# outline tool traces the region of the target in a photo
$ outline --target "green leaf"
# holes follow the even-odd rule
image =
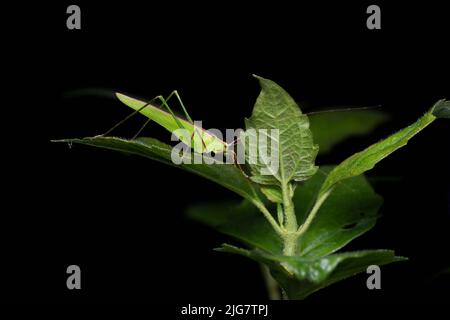
[[[259,196],[260,194],[256,185],[247,179],[237,167],[231,164],[216,164],[212,165],[204,164],[183,164],[177,165],[172,162],[171,157],[172,147],[153,138],[139,138],[134,140],[130,140],[114,137],[99,137],[89,137],[81,139],[70,139],[58,140],[55,142],[60,142],[81,144],[108,149],[142,156],[173,166],[178,167],[206,178],[215,182],[235,192],[253,203],[262,203]]]
[[[242,255],[258,262],[263,263],[269,267],[273,276],[284,290],[290,299],[302,299],[314,292],[329,285],[362,272],[366,271],[367,267],[371,265],[377,265],[379,266],[394,262],[403,261],[407,258],[395,256],[394,252],[390,250],[367,250],[334,254],[319,258],[312,259],[296,256],[290,256],[276,255],[256,249],[252,250],[248,250],[225,244],[220,248],[216,250],[220,251]]]
[[[379,216],[378,212],[383,202],[382,197],[375,193],[373,189],[364,176],[361,175],[344,181],[337,186],[320,208],[311,224],[304,234],[298,239],[297,254],[306,257],[322,257],[337,251],[342,248],[354,239],[358,237],[374,227]],[[294,201],[296,209],[297,219],[301,225],[304,222],[314,203],[315,198],[328,173],[332,170],[333,166],[322,166],[318,173],[311,179],[299,188],[294,197]]]
[[[259,152],[255,163],[251,162],[252,156],[248,160],[250,166],[253,180],[258,183],[272,185],[287,185],[291,180],[298,181],[305,181],[316,173],[317,169],[314,163],[318,150],[318,145],[314,145],[307,116],[302,113],[299,107],[286,91],[274,82],[270,80],[255,76],[259,80],[261,87],[261,92],[255,104],[252,115],[246,122],[246,136],[247,150],[255,149]],[[264,136],[260,129],[267,130],[268,141],[266,149],[270,150],[274,145],[278,153],[279,166],[274,170],[261,156],[262,148],[257,144]],[[280,130],[278,139],[271,134],[273,129]],[[261,174],[264,170],[271,174]],[[256,133],[249,129],[256,129]],[[258,139],[251,139],[256,135]]]
[[[382,203],[382,198],[376,194],[363,176],[358,176],[347,180],[339,184],[317,213],[316,217],[310,227],[302,236],[299,241],[297,254],[309,258],[318,258],[334,252],[341,248],[357,237],[371,229],[375,224],[378,217],[377,213]],[[263,217],[245,200],[242,204],[225,203],[196,205],[189,208],[188,213],[190,217],[207,225],[223,233],[238,239],[251,247],[262,249],[274,254],[282,254],[282,248],[281,241],[265,222]],[[297,218],[300,223],[304,221],[328,172],[332,170],[332,166],[323,166],[316,175],[295,190],[294,196]]]
[[[273,185],[260,185],[260,189],[265,196],[271,201],[277,203],[283,203],[283,198],[282,191],[279,186]],[[288,197],[291,198],[293,197],[294,191],[296,187],[296,184],[288,184]]]
[[[310,272],[315,273],[316,269],[313,266],[319,266],[318,271],[324,279],[320,282],[314,282],[308,279],[302,280],[299,276],[305,267],[301,268],[302,264],[301,258],[298,258],[297,261],[293,261],[291,271],[301,269],[295,272],[295,276],[298,281],[291,281],[292,277],[283,273],[275,271],[273,275],[284,289],[290,299],[303,299],[315,292],[330,285],[366,271],[368,266],[373,265],[381,266],[395,262],[400,262],[408,259],[400,256],[395,256],[395,252],[391,250],[363,250],[365,251],[348,252],[335,254],[315,260],[315,262],[311,262],[306,268],[310,268]],[[326,266],[332,270],[320,268]]]
[[[258,211],[248,200],[244,200],[239,204],[232,202],[215,203],[195,205],[188,208],[187,213],[189,217],[206,225],[220,232],[240,240],[241,241],[251,247],[256,247],[275,254],[282,253],[282,245],[280,237],[276,234]]]
[[[346,111],[317,113],[308,115],[310,124],[310,129],[314,138],[314,142],[319,145],[319,154],[324,154],[329,152],[334,146],[352,136],[358,136],[370,133],[375,128],[387,120],[388,116],[382,112],[374,110],[350,110]]]
[[[273,186],[261,186],[261,190],[264,195],[271,201],[277,203],[282,203],[283,201],[282,193],[279,187]]]
[[[445,116],[448,112],[449,102],[444,100],[440,100],[426,113],[414,123],[383,140],[370,146],[364,150],[353,155],[345,160],[335,168],[328,176],[321,188],[318,199],[326,195],[333,187],[337,183],[348,178],[359,175],[371,169],[380,161],[398,149],[407,144],[408,140],[434,121],[437,117],[432,113],[436,113],[441,116]]]

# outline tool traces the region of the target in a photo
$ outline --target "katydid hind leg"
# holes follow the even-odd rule
[[[195,126],[194,122],[187,111],[187,110],[177,90],[173,90],[169,95],[166,100],[166,102],[174,96],[176,97],[185,115],[187,120],[192,124],[194,128],[193,132],[191,136],[191,141],[194,137],[194,134],[197,133],[197,134],[200,138],[204,149],[208,148],[206,146],[205,140],[204,142],[203,137],[199,132],[199,129]]]
[[[192,124],[194,124],[193,120],[192,119],[187,111],[181,98],[177,90],[173,90],[169,95],[166,100],[167,102],[171,97],[175,96],[177,99],[179,103],[182,108],[185,115],[188,121]]]
[[[186,129],[181,123],[179,119],[175,116],[175,114],[170,107],[168,103],[168,102],[173,95],[175,95],[172,93],[177,91],[172,91],[172,92],[165,100],[162,96],[158,96],[158,98],[161,102],[163,106],[167,109],[178,126],[179,129]],[[192,125],[194,126],[194,130],[192,131],[191,140],[192,141],[193,136],[194,138],[195,128],[194,123],[190,120]]]
[[[151,120],[150,118],[148,119],[147,120],[135,134],[131,139],[132,140],[136,139],[140,133],[141,133]]]
[[[133,117],[138,113],[145,109],[147,107],[151,105],[151,103],[158,97],[155,97],[149,101],[144,105],[140,108],[134,111],[121,120],[108,130],[104,133],[97,136],[98,137],[104,137],[106,136]],[[147,121],[145,125],[140,129],[138,133],[140,133],[148,123],[150,121]]]
[[[179,129],[185,129],[168,104],[168,100],[169,100],[171,96],[169,95],[170,96],[166,99],[164,99],[164,97],[160,95],[157,97],[156,98],[160,100],[162,104],[169,112],[176,123],[178,125]]]

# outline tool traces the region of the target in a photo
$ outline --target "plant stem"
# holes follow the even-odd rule
[[[279,236],[283,238],[284,234],[284,232],[282,229],[275,220],[271,214],[268,210],[264,205],[263,203],[254,200],[253,203],[263,214],[268,221]]]
[[[278,284],[275,279],[274,279],[270,273],[269,268],[265,265],[261,263],[260,265],[263,276],[267,289],[268,295],[270,300],[279,300],[281,299],[280,288]]]
[[[294,256],[296,253],[297,244],[298,238],[299,237],[296,232],[289,232],[284,234],[283,241],[284,243],[283,254],[287,256]]]
[[[277,216],[279,225],[282,227],[284,226],[284,212],[281,204],[279,203],[277,203]]]
[[[307,218],[303,224],[299,227],[296,233],[298,237],[299,237],[304,234],[311,224],[320,208],[323,203],[327,198],[330,194],[332,192],[333,188],[331,188],[317,199]]]
[[[324,201],[325,201],[333,189],[332,188],[326,192],[317,199],[306,220],[299,228],[298,226],[294,206],[289,190],[289,184],[284,184],[282,187],[283,204],[284,216],[284,225],[279,225],[272,215],[261,201],[254,200],[253,203],[263,214],[278,235],[279,235],[283,242],[283,254],[287,256],[294,256],[296,253],[298,239],[304,234],[311,224]]]
[[[289,190],[289,185],[287,184],[283,184],[282,187],[283,205],[285,216],[285,226],[287,231],[291,232],[295,232],[297,229],[297,221],[291,196],[290,197]]]
[[[286,231],[283,237],[283,245],[284,243],[283,253],[284,255],[291,256],[295,255],[297,246],[297,241],[298,237],[296,233],[298,227],[295,213],[294,206],[290,192],[290,188],[289,184],[283,184],[282,187],[283,205],[285,221],[285,229]]]

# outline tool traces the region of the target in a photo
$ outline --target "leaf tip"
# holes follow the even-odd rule
[[[436,102],[432,108],[432,114],[437,118],[445,118],[450,119],[450,101],[445,99],[440,99],[440,100]]]
[[[71,143],[76,142],[80,139],[51,139],[50,142],[55,143]]]
[[[273,81],[268,79],[255,74],[252,74],[252,76],[258,80],[262,88],[263,86],[263,88],[268,84],[273,83]]]
[[[230,252],[228,251],[231,247],[232,248],[234,247],[230,245],[225,243],[222,243],[220,247],[217,247],[213,249],[213,251],[220,252]]]

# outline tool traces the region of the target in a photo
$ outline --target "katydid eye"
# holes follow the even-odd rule
[[[214,157],[216,153],[213,151],[211,151],[211,156]]]

